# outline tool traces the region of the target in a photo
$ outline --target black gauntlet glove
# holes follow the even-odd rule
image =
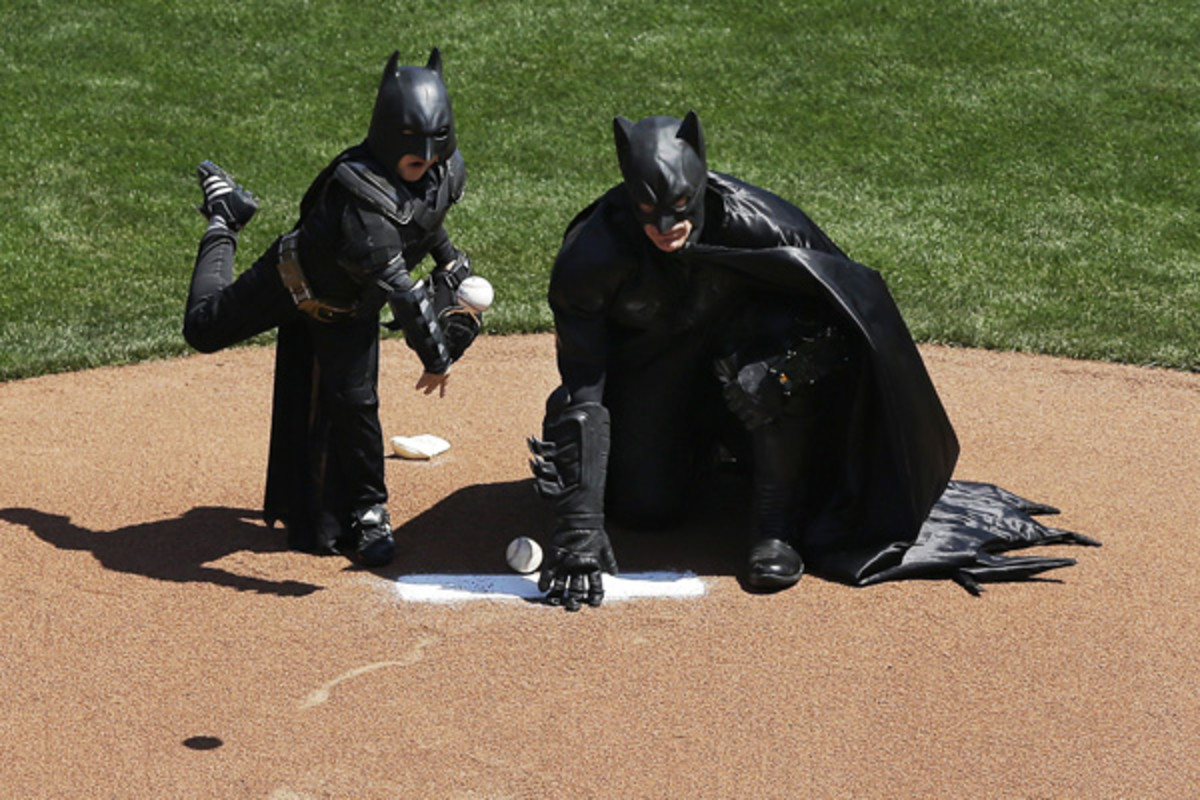
[[[438,321],[443,333],[447,349],[453,361],[458,361],[473,342],[481,330],[481,321],[480,316],[463,308],[455,306],[445,311],[439,316]]]
[[[601,605],[604,595],[602,572],[615,574],[618,569],[608,537],[603,528],[561,530],[553,534],[550,539],[538,584],[539,590],[547,594],[547,601],[554,605],[562,605],[569,611],[579,610],[583,602],[594,607]]]
[[[458,251],[456,258],[445,267],[433,269],[429,275],[434,306],[439,314],[450,307],[456,305],[456,293],[463,280],[472,274],[471,261],[465,253]]]
[[[604,595],[602,573],[618,574],[617,563],[604,527],[603,505],[609,441],[609,419],[607,409],[595,402],[571,404],[565,387],[560,387],[549,397],[542,439],[531,438],[528,444],[535,457],[531,463],[538,493],[554,507],[556,519],[539,580],[539,590],[546,593],[548,602],[575,612],[585,602],[592,606],[600,606]]]
[[[457,290],[464,279],[472,274],[471,263],[466,254],[459,251],[458,257],[446,269],[434,269],[429,277],[432,288],[434,308],[452,361],[459,360],[481,331],[481,315],[472,312],[458,304]]]
[[[404,290],[392,292],[387,299],[393,314],[393,321],[383,325],[392,330],[404,330],[406,345],[417,354],[426,372],[434,374],[444,373],[453,361],[433,308],[423,283],[417,283]]]

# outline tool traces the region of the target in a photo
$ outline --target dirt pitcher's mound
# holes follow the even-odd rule
[[[653,569],[662,552],[700,573],[703,596],[627,600],[572,614],[521,600],[426,604],[401,599],[394,579],[407,573],[505,573],[504,546],[516,534],[544,535],[547,519],[531,488],[524,440],[539,431],[544,398],[556,384],[551,336],[484,337],[454,372],[444,400],[413,393],[418,363],[400,341],[385,341],[381,387],[385,435],[435,434],[452,445],[433,461],[387,461],[401,556],[387,571],[354,570],[343,560],[294,554],[259,520],[274,352],[261,348],[0,384],[0,794],[7,797],[250,798],[546,797],[1185,797],[1200,788],[1200,547],[1195,510],[1200,497],[1200,376],[1020,355],[922,348],[963,446],[957,478],[989,481],[1064,510],[1052,523],[1100,539],[1104,548],[1050,548],[1080,563],[1028,583],[994,585],[978,599],[949,582],[910,582],[857,590],[808,577],[792,590],[765,597],[743,593],[732,574],[735,545],[682,530],[617,544],[624,569]]]

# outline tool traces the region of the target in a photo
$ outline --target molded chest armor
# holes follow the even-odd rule
[[[442,173],[441,180],[435,180],[424,195],[419,196],[406,186],[400,186],[382,177],[365,162],[347,160],[340,162],[334,170],[333,179],[401,228],[414,224],[426,233],[436,230],[441,224],[452,205],[462,197],[465,186],[465,169],[461,154],[457,149],[445,165],[430,168]]]

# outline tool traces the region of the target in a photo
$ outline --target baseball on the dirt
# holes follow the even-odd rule
[[[477,275],[471,275],[463,279],[457,290],[457,299],[460,305],[469,310],[476,313],[481,313],[490,307],[494,299],[494,289],[487,279]]]
[[[537,570],[540,566],[542,559],[542,549],[536,541],[528,537],[523,536],[513,539],[508,546],[506,552],[506,558],[509,565],[515,572],[522,574],[528,574]]]

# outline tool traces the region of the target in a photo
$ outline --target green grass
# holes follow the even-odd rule
[[[469,173],[467,197],[448,220],[452,235],[498,288],[498,303],[486,322],[493,333],[548,330],[545,283],[563,228],[575,212],[617,179],[610,118],[697,110],[706,128],[711,166],[771,189],[806,209],[853,257],[883,271],[917,339],[1200,370],[1200,163],[1200,8],[1189,2],[930,0],[893,4],[848,0],[837,2],[505,2],[321,3],[254,0],[229,5],[127,0],[78,4],[10,0],[0,12],[0,209],[0,380],[186,353],[179,329],[194,248],[205,223],[196,212],[195,163],[213,157],[258,194],[263,210],[242,236],[241,268],[293,221],[302,190],[333,154],[364,135],[378,75],[393,48],[409,63],[422,63],[432,44],[441,46]]]

